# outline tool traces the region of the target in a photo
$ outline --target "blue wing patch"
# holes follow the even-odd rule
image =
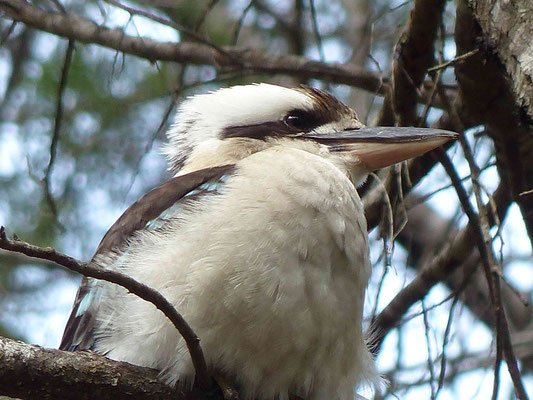
[[[187,192],[184,196],[171,206],[163,211],[155,218],[146,223],[145,228],[151,230],[162,228],[168,220],[182,212],[186,204],[185,200],[191,200],[204,195],[217,194],[221,191],[230,176],[231,175],[224,174],[217,179],[208,181],[200,185],[196,188]]]
[[[81,316],[86,312],[87,312],[93,301],[99,301],[101,297],[101,289],[100,291],[98,287],[92,287],[90,290],[81,300],[76,311],[76,316]]]

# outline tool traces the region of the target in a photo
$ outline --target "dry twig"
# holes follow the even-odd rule
[[[482,214],[481,221],[479,215],[475,213],[456,171],[445,152],[441,150],[440,161],[450,178],[469,221],[469,226],[472,230],[481,258],[488,284],[495,320],[497,347],[495,366],[495,374],[493,400],[497,395],[499,383],[499,360],[502,353],[506,361],[517,396],[521,400],[527,400],[528,396],[523,385],[517,361],[513,350],[507,321],[501,300],[500,283],[493,271],[497,264],[492,251],[489,229],[488,217],[484,213],[485,207],[481,202],[479,185],[475,191],[479,209]],[[465,150],[465,156],[470,162],[473,183],[477,181],[477,168],[469,151]],[[460,139],[463,143],[463,149],[468,149],[465,140],[461,135]]]
[[[206,364],[200,344],[200,340],[188,324],[169,301],[157,291],[118,271],[107,270],[91,263],[82,263],[71,257],[58,252],[52,248],[41,248],[22,241],[17,238],[8,239],[4,227],[0,227],[0,248],[23,254],[30,257],[51,261],[59,265],[88,277],[104,280],[116,284],[125,288],[130,292],[151,303],[166,315],[180,333],[186,342],[196,373],[197,380],[202,387],[207,388],[211,381],[208,373]]]

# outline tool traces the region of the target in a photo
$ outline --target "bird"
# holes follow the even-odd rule
[[[425,128],[364,127],[353,110],[326,91],[305,86],[293,88],[263,83],[228,87],[190,97],[180,104],[164,150],[172,176],[128,208],[103,237],[90,263],[122,272],[162,293],[197,333],[210,372],[234,381],[242,399],[288,399],[294,396],[310,400],[352,400],[362,385],[379,386],[381,379],[367,346],[362,324],[365,292],[371,272],[367,226],[362,202],[356,189],[372,171],[427,152],[457,137],[453,132]],[[68,351],[90,350],[114,359],[159,370],[161,379],[169,385],[192,385],[194,370],[186,344],[174,326],[153,305],[119,287],[105,281],[83,278],[59,348]]]

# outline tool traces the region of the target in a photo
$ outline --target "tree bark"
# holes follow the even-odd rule
[[[113,361],[91,352],[70,352],[47,349],[0,337],[0,394],[25,399],[75,399],[79,400],[88,399],[110,400],[133,399],[159,399],[166,398],[183,399],[188,398],[182,393],[178,393],[157,379],[158,371],[121,362]]]

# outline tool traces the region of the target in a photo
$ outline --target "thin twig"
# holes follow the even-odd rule
[[[437,93],[438,86],[440,85],[442,76],[442,70],[438,70],[436,74],[435,74],[428,70],[428,72],[434,83],[430,93],[430,95],[423,111],[419,126],[423,126],[426,122],[429,112],[436,97]],[[439,48],[437,53],[438,55],[438,62],[441,63],[443,59],[445,36],[442,13],[440,16],[439,33]]]
[[[198,32],[209,14],[219,1],[220,0],[210,0],[209,4],[207,4],[202,13],[198,19],[195,24],[194,31]]]
[[[523,385],[517,361],[512,347],[508,325],[501,299],[500,285],[494,273],[496,262],[492,253],[490,236],[488,230],[488,220],[486,215],[482,214],[485,221],[480,221],[480,217],[475,212],[472,206],[456,171],[444,150],[438,152],[440,161],[450,178],[456,191],[461,204],[469,220],[469,226],[471,226],[488,282],[490,297],[492,301],[496,331],[496,363],[499,359],[499,355],[503,352],[517,396],[521,400],[527,400],[528,396]],[[465,155],[471,167],[472,183],[477,182],[478,170],[463,136],[460,136]],[[482,213],[485,208],[481,200],[479,184],[474,191],[478,204],[478,208]],[[499,384],[499,365],[495,365],[495,375],[493,396],[497,396],[497,388]]]
[[[387,209],[388,234],[388,243],[386,249],[385,266],[389,266],[393,263],[391,262],[392,257],[394,238],[394,214],[389,194],[385,185],[378,175],[373,172],[370,175],[375,179],[379,188],[382,189],[386,207]]]
[[[4,17],[25,23],[27,26],[60,36],[74,39],[79,42],[99,44],[115,50],[147,59],[151,61],[157,60],[198,65],[210,65],[220,68],[234,68],[242,72],[252,71],[256,73],[283,74],[304,79],[325,79],[332,83],[347,84],[365,89],[378,94],[385,92],[389,84],[389,80],[374,72],[353,65],[336,63],[324,63],[303,57],[291,55],[284,56],[270,54],[260,50],[225,47],[224,50],[232,56],[220,58],[220,53],[207,45],[189,42],[166,42],[126,35],[119,29],[111,29],[70,13],[66,15],[46,11],[22,0],[0,0],[0,11],[4,12]]]
[[[83,263],[71,257],[61,253],[50,247],[44,248],[32,245],[18,239],[8,239],[3,225],[0,229],[0,248],[23,254],[30,257],[51,261],[59,265],[88,277],[104,280],[122,286],[130,292],[151,303],[166,315],[183,337],[186,343],[195,369],[199,384],[206,389],[209,385],[210,381],[204,356],[200,344],[200,340],[189,325],[164,296],[154,289],[120,272],[102,268],[92,263]]]
[[[404,185],[408,192],[412,190],[413,184],[409,175],[409,171],[407,161],[405,161],[391,168],[393,172],[392,177],[395,177],[396,185],[396,193],[395,198],[398,206],[395,211],[397,212],[401,211],[403,218],[399,224],[398,222],[398,218],[395,220],[397,225],[394,234],[392,238],[393,243],[406,226],[408,222],[408,216],[406,207],[404,199]],[[405,178],[405,186],[403,183],[404,176]]]
[[[53,3],[56,8],[62,13],[65,13],[66,11],[66,10],[62,4],[57,0],[48,0]]]
[[[54,122],[54,126],[50,148],[50,156],[48,165],[42,182],[44,187],[45,197],[54,216],[57,219],[58,214],[56,204],[51,192],[50,180],[54,164],[57,154],[57,147],[59,140],[60,133],[63,114],[63,97],[67,85],[71,62],[74,50],[75,41],[70,38],[66,51],[59,84],[56,105],[56,110]]]
[[[466,288],[477,269],[477,264],[474,268],[470,268],[464,277],[459,287],[443,299],[436,303],[428,307],[426,307],[426,311],[431,311],[441,306],[447,302],[458,297]],[[413,319],[422,315],[424,311],[419,311],[406,316],[401,321],[398,325],[402,325]]]
[[[175,108],[178,100],[178,96],[176,92],[174,92],[171,97],[171,100],[165,111],[158,127],[154,132],[151,137],[147,142],[144,150],[142,154],[138,159],[133,169],[132,175],[128,186],[125,191],[124,201],[130,192],[140,171],[140,167],[144,159],[152,148],[155,141],[162,133],[167,125],[168,120],[172,112]]]
[[[13,31],[16,26],[18,22],[16,21],[12,21],[12,22],[7,30],[1,35],[0,40],[0,47],[3,46]]]
[[[459,232],[455,239],[444,248],[426,265],[420,270],[415,278],[397,294],[393,300],[383,309],[372,324],[371,328],[372,336],[372,341],[369,345],[374,355],[378,353],[385,337],[391,329],[397,326],[402,322],[401,318],[415,302],[425,297],[431,288],[437,283],[442,281],[457,268],[461,265],[461,260],[450,256],[453,254],[470,254],[466,251],[472,247],[471,241],[474,236],[472,232],[474,228],[469,225]],[[498,211],[502,216],[510,205],[509,191],[505,185],[501,183],[494,195],[498,207]],[[466,199],[468,197],[465,192]]]
[[[322,41],[322,39],[319,31],[317,15],[314,0],[309,0],[310,9],[312,21],[313,31],[317,45],[318,50],[320,59],[323,62],[325,62],[325,56]]]
[[[430,379],[429,384],[431,392],[431,399],[435,400],[436,394],[434,386],[435,378],[435,373],[431,352],[430,327],[426,308],[424,300],[422,298],[421,302],[423,319],[426,344],[428,356],[426,362],[427,360],[427,365],[430,375]]]
[[[408,209],[409,210],[419,205],[424,203],[431,198],[437,194],[448,189],[453,188],[453,186],[451,183],[442,186],[426,194],[417,196],[416,199],[409,202]],[[489,163],[480,170],[483,171],[496,166],[496,163]],[[463,182],[472,178],[470,174],[460,178]],[[491,198],[491,196],[488,197]]]
[[[212,42],[208,39],[203,37],[194,30],[177,23],[168,19],[151,13],[140,9],[133,8],[123,4],[116,0],[105,0],[106,2],[122,9],[126,11],[132,15],[138,15],[152,20],[161,24],[172,28],[179,32],[188,36],[192,38],[198,42],[206,45],[214,49],[220,53],[227,57],[231,57],[227,52]]]
[[[447,323],[444,333],[444,338],[443,338],[441,359],[440,372],[438,381],[438,385],[435,394],[435,398],[437,398],[439,393],[443,386],[446,375],[447,358],[446,354],[447,344],[449,343],[449,339],[453,318],[455,308],[458,302],[458,297],[459,296],[455,295],[451,304]]]
[[[388,272],[389,268],[387,265],[383,265],[383,271],[377,286],[376,293],[373,306],[372,311],[370,315],[370,321],[372,322],[374,321],[377,314],[377,310],[379,305],[379,301],[384,282]]]
[[[456,57],[453,59],[447,62],[428,68],[427,72],[432,72],[441,70],[458,63],[463,61],[476,54],[479,52],[479,49],[475,49]]]
[[[231,42],[234,47],[237,44],[238,38],[246,16],[253,5],[255,1],[256,0],[251,0],[242,12],[238,20],[234,29]]]

